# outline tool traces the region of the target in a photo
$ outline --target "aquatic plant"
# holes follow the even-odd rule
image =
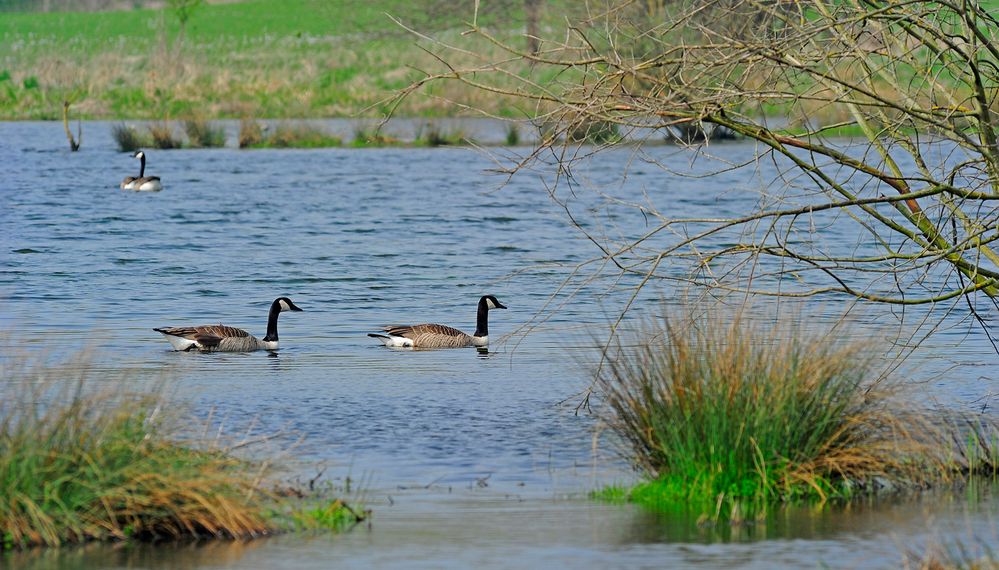
[[[608,404],[607,423],[625,444],[622,451],[648,479],[627,492],[629,499],[653,506],[694,502],[723,514],[732,510],[754,511],[776,502],[804,499],[846,498],[861,493],[919,487],[973,473],[995,473],[998,458],[995,429],[980,422],[943,422],[905,404],[902,387],[881,377],[869,345],[843,342],[843,333],[805,331],[795,322],[778,321],[767,328],[752,324],[743,312],[729,313],[698,308],[689,313],[669,315],[651,323],[636,338],[620,339],[615,352],[609,354],[597,383]],[[612,499],[622,491],[609,489],[602,496]]]
[[[108,378],[106,369],[96,379],[88,362],[81,357],[62,366],[27,364],[15,357],[0,360],[5,383],[0,389],[0,549],[61,545],[96,540],[150,539],[212,537],[253,537],[296,526],[286,522],[289,513],[304,512],[298,519],[337,529],[350,513],[361,516],[348,506],[342,514],[331,508],[309,519],[308,506],[283,498],[263,484],[270,467],[268,462],[242,460],[228,453],[219,441],[190,440],[190,427],[156,386],[141,388],[141,378]]]
[[[261,144],[263,137],[263,128],[259,122],[251,119],[241,119],[238,141],[239,148],[244,148],[253,147]]]
[[[148,145],[148,141],[132,126],[119,123],[112,126],[112,135],[120,151],[131,152]]]
[[[152,146],[159,149],[168,149],[181,148],[182,142],[179,138],[175,136],[173,127],[166,121],[152,123],[147,127],[152,141]]]
[[[341,499],[315,501],[313,505],[299,508],[290,512],[289,516],[296,530],[306,530],[310,531],[321,530],[341,531],[351,527],[366,519],[369,513],[360,513]]]
[[[210,123],[202,119],[191,119],[184,122],[185,131],[187,135],[189,147],[221,147],[225,146],[225,130],[220,126],[214,126]]]
[[[315,148],[336,147],[342,145],[342,139],[331,134],[321,127],[304,123],[287,123],[283,122],[273,127],[262,126],[256,121],[245,119],[241,123],[239,142],[240,148]]]
[[[323,128],[305,123],[290,124],[281,122],[263,142],[263,146],[282,148],[313,148],[334,147],[342,145],[342,139],[330,134]]]
[[[372,129],[362,125],[357,125],[354,129],[351,141],[351,146],[360,148],[369,147],[379,147],[399,145],[400,141],[396,138],[385,134],[379,129]]]
[[[431,121],[418,126],[413,144],[419,146],[427,146],[431,147],[457,145],[465,145],[472,144],[472,140],[461,130],[448,130],[441,127],[438,123]]]
[[[594,121],[583,118],[580,118],[570,123],[564,130],[566,139],[570,142],[578,143],[583,142],[593,144],[612,144],[620,141],[622,137],[618,125],[612,122],[606,121]]]
[[[508,146],[517,146],[520,142],[520,131],[518,125],[513,122],[508,122],[505,126],[506,133],[505,140],[505,144]]]
[[[41,545],[51,546],[93,540],[211,536],[246,537],[268,532],[268,525],[254,496],[257,491],[257,468],[209,447],[186,447],[166,438],[170,420],[163,412],[157,394],[123,394],[121,390],[95,389],[84,362],[75,362],[82,368],[36,366],[9,381],[0,411],[0,497],[0,534],[7,549]]]

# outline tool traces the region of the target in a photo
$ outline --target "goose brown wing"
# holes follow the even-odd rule
[[[199,342],[203,339],[235,337],[247,337],[251,336],[247,331],[233,327],[219,324],[220,325],[205,325],[193,327],[167,327],[154,329],[155,331],[174,336],[185,338]]]
[[[386,327],[382,330],[388,334],[394,336],[399,336],[412,339],[424,335],[439,335],[451,337],[461,337],[468,336],[464,332],[455,328],[444,325],[425,323],[427,324],[407,325],[394,325]]]

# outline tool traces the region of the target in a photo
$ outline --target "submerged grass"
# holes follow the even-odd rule
[[[242,460],[231,455],[216,442],[182,442],[178,436],[181,424],[176,414],[167,413],[164,398],[155,390],[132,394],[122,389],[124,382],[94,379],[86,362],[79,361],[58,367],[36,365],[13,370],[9,360],[3,364],[5,381],[0,406],[0,535],[3,549],[62,545],[97,540],[109,540],[220,537],[241,538],[258,536],[286,528],[274,514],[306,510],[281,501],[261,484],[269,464]],[[349,509],[341,518],[345,520],[355,510]],[[325,528],[343,528],[340,523]]]
[[[956,423],[932,421],[928,414],[904,405],[899,386],[880,377],[873,351],[864,345],[845,343],[831,333],[804,333],[796,323],[779,322],[767,328],[751,325],[742,313],[731,315],[709,310],[671,316],[649,326],[634,343],[621,343],[599,380],[611,410],[607,422],[626,444],[624,452],[646,476],[646,481],[631,489],[610,488],[596,494],[604,499],[626,498],[655,507],[687,502],[730,519],[734,512],[765,511],[766,505],[784,501],[847,498],[859,493],[930,485],[937,481],[971,473],[996,473],[999,437],[994,427],[963,420]]]

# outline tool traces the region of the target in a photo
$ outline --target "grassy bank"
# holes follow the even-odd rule
[[[596,494],[608,500],[630,500],[659,509],[689,504],[714,517],[737,518],[766,511],[769,505],[792,501],[825,501],[953,483],[977,475],[996,476],[999,465],[999,431],[976,417],[955,415],[956,419],[942,420],[943,415],[914,406],[920,399],[897,383],[881,378],[871,346],[842,343],[843,332],[808,335],[790,321],[766,327],[753,326],[742,316],[709,311],[674,316],[652,325],[633,341],[624,342],[608,361],[599,382],[611,411],[605,420],[624,443],[622,451],[644,475],[644,481],[631,488],[611,487]]]
[[[220,440],[204,441],[191,437],[189,425],[157,389],[135,391],[136,380],[97,378],[83,359],[61,366],[34,364],[27,366],[5,360],[0,423],[0,549],[63,545],[98,540],[150,540],[188,538],[249,538],[295,528],[340,528],[361,516],[342,501],[299,492],[287,500],[268,482],[274,466],[270,461],[240,459],[227,451]]]
[[[417,39],[392,21],[387,13],[420,30],[455,39],[473,13],[473,2],[419,4],[395,0],[325,2],[318,0],[248,0],[240,3],[206,4],[197,9],[182,35],[177,20],[169,10],[136,10],[112,12],[9,13],[0,18],[0,119],[58,119],[63,99],[73,102],[74,116],[86,119],[185,119],[194,115],[204,118],[286,118],[376,116],[388,110],[385,100],[423,74],[419,70],[437,67],[434,58],[417,47]],[[434,85],[427,94],[407,99],[399,112],[412,116],[448,116],[460,111],[441,98],[453,98],[504,115],[523,116],[511,99],[470,92],[464,86]],[[518,4],[502,14],[500,33],[511,38],[523,33],[523,18]],[[496,9],[481,8],[482,23],[496,22],[500,16]],[[543,18],[559,18],[558,2],[544,10]]]

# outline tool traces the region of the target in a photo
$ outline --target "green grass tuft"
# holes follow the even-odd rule
[[[184,126],[188,139],[189,146],[196,148],[202,148],[221,147],[225,146],[225,132],[223,128],[219,126],[214,126],[210,123],[206,121],[198,119],[191,119],[184,122]]]
[[[368,128],[362,125],[357,125],[354,130],[350,145],[356,148],[383,147],[390,146],[397,146],[403,144],[396,138],[385,134],[379,129]]]
[[[149,146],[149,141],[140,134],[134,127],[120,123],[112,126],[112,135],[120,151],[131,152],[139,149],[145,146]]]
[[[323,128],[305,123],[280,123],[276,127],[262,126],[259,122],[246,119],[241,122],[239,141],[240,148],[322,148],[343,146],[342,139],[329,133]]]
[[[966,420],[950,425],[904,405],[898,396],[898,387],[881,380],[870,347],[841,342],[843,331],[805,334],[795,323],[777,323],[766,329],[748,323],[744,317],[707,310],[669,317],[650,325],[638,338],[620,342],[617,352],[609,357],[599,381],[611,411],[606,420],[625,444],[624,452],[648,479],[627,492],[628,499],[655,507],[685,503],[710,508],[722,515],[734,510],[763,512],[767,505],[783,501],[845,499],[862,492],[923,486],[959,474],[996,472],[996,428]]]
[[[350,528],[367,518],[367,513],[359,513],[352,507],[340,499],[318,501],[310,506],[301,507],[291,511],[290,516],[295,529],[300,530],[315,531],[319,530],[342,531]]]
[[[516,123],[510,122],[505,125],[506,132],[505,141],[506,146],[516,146],[520,143],[521,139],[519,126]]]
[[[304,123],[296,124],[280,123],[266,139],[263,146],[281,148],[313,148],[336,147],[342,145],[342,139],[330,134],[320,127]]]
[[[266,533],[270,529],[255,499],[257,474],[253,466],[228,456],[216,449],[183,446],[161,435],[169,426],[156,395],[127,396],[91,389],[84,375],[68,382],[58,371],[51,384],[16,395],[6,394],[0,433],[0,514],[0,532],[6,548],[21,548],[39,545],[52,546],[96,540],[152,539],[209,536],[244,537]]]

